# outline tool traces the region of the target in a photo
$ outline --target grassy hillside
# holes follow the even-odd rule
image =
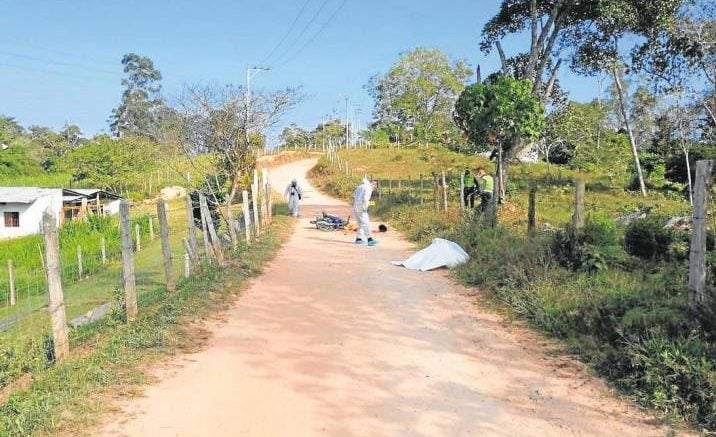
[[[538,190],[537,224],[558,226],[564,223],[571,217],[573,201],[573,183],[576,178],[585,179],[588,193],[586,209],[600,215],[614,217],[639,210],[656,210],[664,214],[687,214],[690,208],[684,200],[665,196],[657,192],[645,198],[623,190],[627,180],[625,168],[618,171],[611,169],[586,173],[561,166],[537,163],[533,164],[512,164],[507,189],[510,194],[508,201],[501,211],[502,221],[517,230],[526,229],[528,188],[530,183],[536,183]],[[493,172],[494,164],[483,156],[468,156],[450,151],[440,146],[424,145],[415,148],[360,150],[343,150],[338,155],[361,175],[366,174],[380,180],[383,191],[387,191],[387,180],[392,180],[393,189],[397,190],[399,180],[404,192],[410,185],[414,191],[418,189],[420,175],[424,177],[425,197],[432,196],[432,173],[446,171],[451,190],[450,199],[456,206],[459,195],[459,174],[467,168],[473,170],[480,165]]]
[[[639,403],[659,410],[672,420],[686,420],[701,429],[716,430],[716,312],[705,307],[700,313],[690,310],[687,286],[688,233],[664,230],[665,215],[688,213],[689,207],[686,201],[653,192],[648,198],[624,191],[624,173],[597,172],[586,174],[545,164],[512,165],[509,199],[499,212],[500,225],[493,229],[470,214],[461,217],[458,207],[459,174],[465,167],[488,163],[481,157],[465,157],[434,146],[415,149],[343,150],[339,156],[360,174],[367,173],[381,179],[382,191],[374,212],[421,245],[438,236],[458,241],[471,255],[470,262],[453,271],[457,279],[480,290],[511,313],[545,333],[559,339],[618,387]],[[446,215],[433,209],[431,187],[427,187],[423,204],[416,194],[415,176],[445,169],[452,175],[450,212]],[[321,189],[338,196],[349,197],[358,179],[338,172],[324,160],[312,171],[312,178]],[[572,215],[573,179],[578,176],[587,180],[587,226],[577,232],[566,225]],[[526,235],[526,191],[531,180],[538,184],[537,218],[539,233],[531,239]],[[637,210],[650,212],[649,216],[626,227],[613,219]],[[716,265],[716,251],[711,251],[711,269]],[[393,180],[390,192],[386,189],[385,178]]]

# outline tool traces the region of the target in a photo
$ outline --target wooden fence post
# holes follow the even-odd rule
[[[104,235],[102,235],[101,238],[100,243],[100,247],[101,255],[102,265],[106,265],[107,261],[106,248],[106,239]]]
[[[187,238],[182,238],[182,244],[186,253],[190,255],[190,259],[193,263],[198,261],[198,257],[196,253],[192,250],[191,246]]]
[[[9,300],[10,306],[15,306],[17,302],[16,295],[15,283],[14,272],[14,266],[12,260],[8,260],[8,269],[9,291]]]
[[[531,237],[535,235],[536,229],[536,197],[537,187],[533,182],[529,187],[528,210],[528,235]]]
[[[136,223],[135,226],[136,249],[136,251],[140,251],[141,249],[141,242],[140,227],[138,223]]]
[[[46,211],[43,215],[42,226],[45,245],[46,275],[49,294],[49,309],[53,339],[55,361],[59,362],[66,358],[69,353],[69,346],[67,325],[61,274],[59,242],[56,218],[52,213]]]
[[[232,206],[227,200],[226,211],[227,231],[233,248],[235,251],[238,247],[238,237],[235,229],[232,225],[233,219],[232,220],[233,215]]]
[[[433,173],[433,202],[434,210],[436,213],[439,209],[438,204],[439,206],[439,202],[438,198],[439,194],[438,179],[437,173]]]
[[[81,245],[77,245],[77,251],[78,271],[78,279],[82,279],[84,275],[83,266],[82,250]]]
[[[424,182],[423,175],[421,172],[420,177],[420,192],[419,196],[420,198],[420,203],[421,205],[424,204]]]
[[[153,241],[155,237],[154,230],[153,219],[150,215],[148,218],[149,238],[150,241]]]
[[[189,253],[185,251],[184,258],[184,278],[186,279],[190,277],[191,264],[190,257]]]
[[[251,220],[249,204],[249,196],[247,190],[242,190],[243,210],[243,214],[245,230],[245,235],[247,244],[250,244],[251,240]]]
[[[167,210],[165,206],[165,201],[160,197],[157,201],[157,206],[158,220],[160,228],[160,235],[162,247],[163,263],[165,272],[166,286],[168,292],[173,292],[176,290],[176,286],[173,274],[171,250],[169,239],[169,227],[167,214]]]
[[[190,193],[187,193],[186,198],[186,212],[187,216],[188,238],[189,243],[192,250],[195,254],[197,251],[197,245],[196,228],[194,218],[194,213],[193,202]]]
[[[696,162],[693,201],[693,211],[692,228],[689,263],[689,287],[691,304],[694,310],[698,310],[706,301],[705,291],[706,287],[707,265],[706,261],[707,239],[708,203],[713,180],[712,175],[716,161],[710,160],[701,160]]]
[[[267,227],[269,223],[268,210],[268,198],[270,193],[268,191],[268,168],[262,168],[262,187],[261,194],[263,198],[264,204],[265,217],[264,222]]]
[[[259,219],[260,221],[258,206],[258,188],[257,183],[251,185],[252,204],[253,208],[253,220],[255,228],[254,236],[258,236],[261,232]]]
[[[389,179],[388,182],[389,184],[388,189],[388,193],[391,194],[392,194],[392,179]]]
[[[219,266],[225,266],[225,260],[221,243],[215,229],[206,198],[200,193],[200,205],[209,234],[209,239],[216,259]]]
[[[133,247],[132,241],[128,202],[125,200],[121,200],[119,209],[120,215],[121,245],[123,273],[123,283],[125,294],[126,317],[128,321],[132,321],[136,319],[137,313],[136,281],[135,275]]]
[[[443,169],[442,174],[442,185],[443,195],[444,213],[447,214],[448,212],[448,197],[446,179],[445,171]]]
[[[209,238],[208,221],[205,215],[201,200],[203,196],[202,194],[199,194],[199,199],[200,207],[199,205],[201,219],[202,233],[205,251],[206,258],[208,263],[211,264],[214,254]]]
[[[577,230],[583,228],[585,221],[584,211],[585,189],[585,182],[583,179],[579,178],[575,180],[575,199],[573,221],[573,226],[574,230]]]
[[[465,186],[464,173],[460,173],[460,191],[459,195],[460,211],[463,215],[465,211]]]

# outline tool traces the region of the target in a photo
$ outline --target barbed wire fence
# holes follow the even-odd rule
[[[131,215],[129,201],[122,200],[120,215],[112,232],[107,232],[95,246],[61,247],[64,241],[58,237],[57,218],[49,216],[43,222],[42,267],[26,269],[10,261],[0,274],[0,391],[23,375],[61,360],[76,346],[85,343],[88,337],[97,333],[83,327],[105,318],[113,311],[123,311],[130,322],[142,309],[141,300],[159,289],[171,293],[182,280],[200,273],[206,264],[225,265],[232,249],[237,247],[237,238],[242,237],[250,245],[272,222],[270,188],[268,171],[256,172],[251,196],[246,190],[237,214],[228,221],[234,226],[231,233],[226,225],[215,223],[207,206],[211,201],[200,195],[200,202],[194,202],[191,195],[169,202],[159,199],[154,210],[149,204],[133,205]],[[122,242],[122,235],[130,240]]]

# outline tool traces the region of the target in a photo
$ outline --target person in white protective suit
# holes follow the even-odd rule
[[[295,178],[291,182],[287,187],[285,191],[285,195],[287,199],[290,214],[294,217],[298,217],[299,213],[299,206],[302,199],[303,194],[302,189]]]
[[[355,215],[357,219],[357,234],[355,244],[362,244],[366,242],[368,246],[375,246],[379,242],[372,238],[371,227],[368,212],[368,208],[373,190],[377,187],[377,183],[364,178],[362,182],[354,192],[354,200],[353,207]]]

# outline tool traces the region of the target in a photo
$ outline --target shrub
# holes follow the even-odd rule
[[[638,219],[629,224],[626,229],[624,237],[624,248],[630,254],[643,259],[663,259],[668,258],[669,251],[669,247],[672,242],[672,231],[664,228],[664,219],[658,216],[649,216],[642,219]]]
[[[619,241],[619,230],[613,221],[604,217],[590,217],[583,228],[576,230],[570,226],[563,230],[558,231],[554,236],[551,243],[551,249],[556,261],[562,266],[571,270],[581,269],[592,272],[605,270],[609,264],[621,265],[623,259],[621,251],[617,248]]]
[[[714,364],[713,357],[709,357],[708,348],[701,338],[695,335],[690,335],[683,339],[675,340],[664,335],[655,329],[644,337],[634,341],[627,342],[625,353],[630,369],[617,381],[637,394],[642,403],[657,408],[671,415],[680,415],[696,423],[700,423],[708,429],[716,429],[716,368]]]

